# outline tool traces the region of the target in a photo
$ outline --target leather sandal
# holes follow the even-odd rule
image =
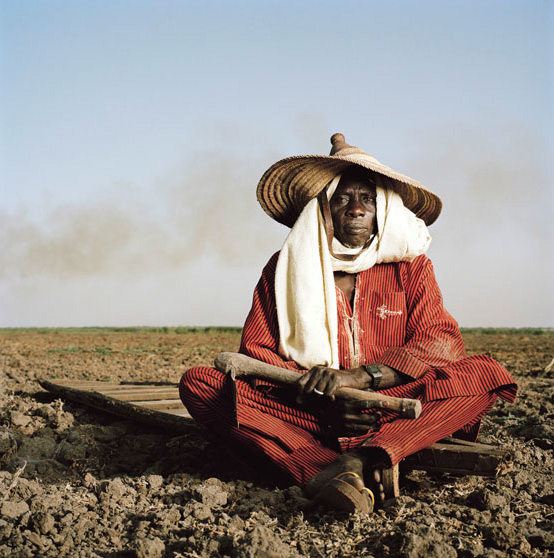
[[[368,514],[372,512],[375,504],[375,498],[373,492],[362,484],[363,482],[359,475],[353,472],[344,472],[334,478],[323,487],[314,499],[314,503],[349,513],[357,513]],[[354,476],[356,486],[341,479],[347,475]]]

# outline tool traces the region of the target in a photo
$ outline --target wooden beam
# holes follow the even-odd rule
[[[163,411],[177,409],[181,409],[185,410],[183,403],[180,399],[171,399],[169,400],[158,400],[144,401],[146,400],[129,401],[129,403],[149,409]]]
[[[438,472],[464,475],[495,476],[499,470],[499,466],[507,457],[507,451],[491,446],[449,438],[446,441],[435,443],[404,459],[401,465],[401,469],[417,469],[429,472]]]

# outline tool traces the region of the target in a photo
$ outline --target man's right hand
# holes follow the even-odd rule
[[[381,418],[381,414],[377,411],[367,413],[362,411],[372,408],[374,402],[369,401],[351,400],[344,400],[340,399],[330,403],[324,417],[337,437],[346,436],[351,437],[364,435],[376,426]]]

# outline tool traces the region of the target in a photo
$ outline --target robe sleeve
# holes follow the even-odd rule
[[[244,325],[239,352],[261,361],[284,368],[301,371],[300,367],[296,362],[284,359],[279,353],[279,332],[276,308],[274,282],[278,253],[275,253],[264,268],[262,275],[254,291],[252,306]]]
[[[407,312],[406,333],[404,346],[390,348],[380,357],[379,362],[389,366],[415,379],[419,378],[430,369],[444,368],[466,356],[463,340],[457,323],[443,306],[442,295],[436,281],[431,261],[426,256],[421,256],[406,266],[401,272],[406,293]]]

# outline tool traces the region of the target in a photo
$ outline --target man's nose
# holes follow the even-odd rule
[[[347,209],[347,214],[352,217],[363,217],[365,214],[365,209],[359,200],[353,199],[352,198]]]

